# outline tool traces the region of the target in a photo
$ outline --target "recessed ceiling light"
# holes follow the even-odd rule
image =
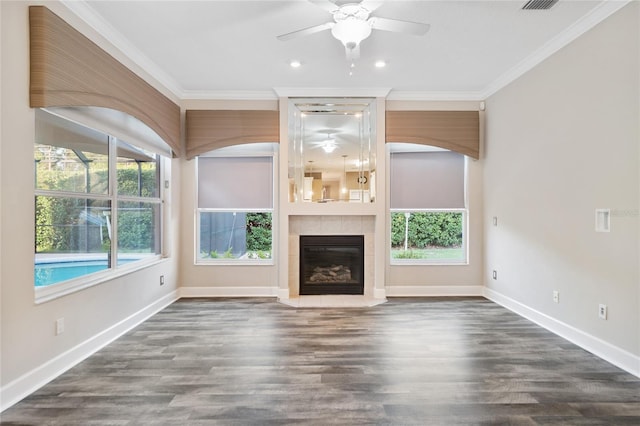
[[[382,60],[379,60],[375,62],[375,67],[380,68],[382,68],[386,66],[386,61]]]
[[[298,60],[291,60],[290,63],[289,63],[292,68],[298,68],[302,65],[300,61]]]

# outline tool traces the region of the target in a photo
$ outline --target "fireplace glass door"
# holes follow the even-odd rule
[[[364,294],[364,235],[349,236],[342,235],[320,236],[301,235],[300,240],[300,295],[343,294]]]

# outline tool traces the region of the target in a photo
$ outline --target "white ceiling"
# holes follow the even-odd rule
[[[371,36],[361,43],[361,55],[351,77],[343,46],[327,31],[288,41],[278,41],[275,36],[332,20],[328,12],[307,0],[266,1],[67,1],[66,5],[180,98],[276,98],[275,88],[298,89],[330,88],[352,90],[391,89],[390,98],[451,99],[481,100],[502,87],[624,5],[627,1],[561,0],[549,11],[526,11],[521,9],[526,0],[420,1],[387,0],[373,12],[374,16],[429,23],[432,27],[424,37],[374,30]],[[374,68],[374,62],[382,58],[389,64],[383,69]],[[288,65],[293,58],[302,61],[302,67],[295,69]]]

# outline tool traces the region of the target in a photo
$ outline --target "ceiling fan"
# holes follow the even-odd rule
[[[278,39],[284,41],[330,29],[333,36],[345,46],[348,61],[353,61],[359,57],[359,50],[360,42],[368,37],[373,29],[417,35],[423,35],[429,30],[430,24],[379,17],[369,15],[382,4],[382,0],[363,0],[359,2],[354,2],[339,4],[329,0],[307,0],[332,14],[334,22],[329,22],[280,35]]]
[[[335,136],[335,133],[327,132],[327,137],[320,141],[312,142],[310,147],[313,149],[322,148],[323,151],[328,154],[332,153],[339,145]]]

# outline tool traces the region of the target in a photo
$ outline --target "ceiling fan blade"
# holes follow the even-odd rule
[[[312,34],[326,30],[331,28],[336,24],[333,22],[328,22],[326,23],[306,28],[288,33],[277,36],[277,40],[285,41],[290,40],[295,38]]]
[[[372,12],[378,8],[383,4],[383,0],[362,0],[359,4],[370,12]]]
[[[385,18],[373,17],[368,20],[370,23],[373,29],[411,34],[420,36],[425,34],[429,30],[430,26],[429,24],[407,21]]]
[[[333,2],[329,0],[307,0],[311,3],[325,10],[330,13],[332,13],[336,11],[336,10],[340,8]]]

